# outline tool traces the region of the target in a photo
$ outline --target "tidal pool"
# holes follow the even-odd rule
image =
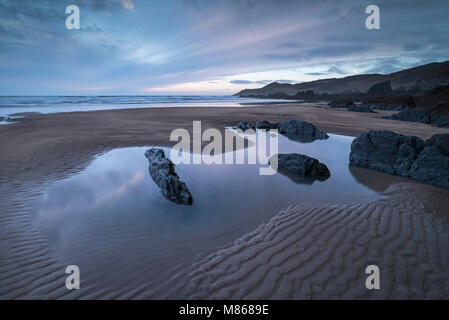
[[[192,206],[177,205],[165,199],[148,173],[148,161],[143,154],[149,147],[116,149],[98,157],[83,171],[66,179],[54,182],[32,203],[34,225],[47,241],[55,258],[63,264],[79,266],[84,284],[106,285],[114,288],[133,287],[146,283],[156,285],[195,261],[199,255],[206,254],[218,247],[234,241],[274,216],[280,210],[294,203],[311,201],[325,203],[357,203],[374,200],[390,184],[404,179],[383,174],[360,168],[350,168],[348,159],[352,137],[332,135],[326,140],[318,140],[312,143],[298,143],[279,134],[279,153],[300,153],[316,158],[327,165],[331,173],[330,178],[322,182],[316,181],[312,185],[298,184],[282,174],[263,176],[259,174],[260,165],[192,165],[183,164],[176,166],[177,173],[190,189],[194,200]],[[166,156],[170,156],[170,148],[164,148]]]

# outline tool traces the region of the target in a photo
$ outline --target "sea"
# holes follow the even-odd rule
[[[177,107],[235,107],[250,106],[254,104],[269,103],[285,103],[286,100],[244,98],[233,96],[188,95],[140,95],[136,96],[0,96],[0,116],[12,122],[16,117],[22,117],[28,114],[35,113],[42,113],[44,114],[53,113],[107,110],[133,108]],[[295,101],[288,101],[289,104]]]

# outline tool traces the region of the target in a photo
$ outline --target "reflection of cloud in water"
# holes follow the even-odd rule
[[[333,176],[325,181],[311,185],[297,184],[281,174],[270,176],[259,176],[260,165],[176,165],[176,171],[196,197],[192,207],[179,206],[163,198],[158,188],[148,176],[148,160],[143,156],[148,147],[117,149],[100,156],[84,171],[67,179],[55,182],[31,206],[35,214],[34,225],[52,249],[56,258],[65,263],[70,264],[76,261],[88,279],[89,274],[96,275],[105,265],[107,272],[100,273],[107,283],[118,287],[133,286],[146,282],[157,281],[170,275],[169,265],[183,265],[193,261],[196,256],[230,242],[252,230],[290,204],[302,201],[330,201],[340,203],[367,201],[380,197],[374,192],[358,183],[348,169],[348,157],[352,138],[332,135],[330,139],[302,145],[279,134],[279,153],[303,153],[318,159],[327,165]],[[127,278],[127,266],[134,267],[145,275],[132,281]],[[164,148],[165,154],[170,154],[169,148]],[[123,281],[116,282],[123,275]],[[151,274],[144,270],[152,270]]]
[[[128,191],[134,186],[138,184],[142,181],[145,176],[144,172],[140,171],[134,174],[128,181],[126,181],[120,185],[115,189],[110,191],[109,193],[104,196],[97,199],[94,204],[90,205],[93,206],[97,206],[116,199],[125,195],[126,195],[127,190]]]
[[[86,183],[86,181],[68,181],[59,185],[56,193],[50,192],[46,193],[42,199],[42,204],[45,210],[39,210],[39,214],[44,214],[52,217],[63,216],[65,212],[70,212],[77,208],[83,208],[82,211],[88,211],[104,205],[109,202],[116,201],[121,197],[126,197],[128,192],[135,186],[142,182],[145,176],[145,171],[137,171],[128,180],[124,180],[123,176],[119,177],[114,174],[106,174],[100,179],[93,178],[91,183]]]

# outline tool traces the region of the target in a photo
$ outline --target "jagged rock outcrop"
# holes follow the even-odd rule
[[[335,100],[337,101],[333,101],[328,104],[331,108],[348,108],[354,105],[354,102],[350,100]]]
[[[248,129],[253,129],[253,130],[255,129],[255,125],[253,124],[247,123],[249,122],[241,121],[243,122],[239,122],[239,123],[236,127],[237,129],[241,129],[243,131],[250,130]]]
[[[313,141],[319,139],[328,139],[329,137],[325,132],[318,129],[312,124],[304,121],[296,120],[290,120],[279,125],[278,129],[280,133],[288,137],[293,139],[297,138],[302,141],[306,142],[309,141]]]
[[[431,119],[430,123],[434,126],[439,127],[449,127],[449,114],[441,114],[431,113]]]
[[[398,113],[388,116],[383,116],[384,119],[398,120],[402,121],[406,121],[424,123],[430,124],[431,118],[431,114],[428,112],[422,109],[412,109],[406,108]]]
[[[373,111],[370,105],[354,105],[350,107],[349,107],[347,111],[354,112],[360,112],[371,113],[375,113],[377,112]]]
[[[282,134],[293,140],[304,142],[311,142],[318,139],[327,139],[329,136],[323,131],[317,129],[314,125],[304,121],[298,120],[291,120],[284,123],[274,123],[266,121],[259,121],[254,124],[251,124],[247,122],[240,122],[236,127],[244,131],[251,129],[263,129],[267,130],[276,129]]]
[[[396,111],[400,111],[406,108],[406,106],[402,105],[395,105],[377,104],[372,104],[370,105],[372,110],[383,110]]]
[[[300,154],[292,153],[290,154],[278,154],[273,156],[269,159],[269,163],[273,168],[277,168],[278,172],[287,176],[297,183],[301,183],[312,184],[315,180],[324,181],[330,177],[330,173],[326,165],[313,158]]]
[[[449,189],[449,134],[444,134],[436,135],[425,142],[418,137],[401,135],[390,131],[369,131],[362,134],[353,141],[351,147],[350,160],[350,164],[405,177],[411,178],[419,181],[437,186],[442,188]]]
[[[415,122],[429,124],[439,127],[449,127],[449,114],[445,114],[433,113],[420,108],[414,109],[406,108],[398,113],[388,116],[383,116],[384,119],[398,120],[403,121]]]
[[[437,134],[427,140],[425,146],[411,166],[409,174],[409,177],[416,180],[424,182],[444,188],[449,189],[449,134]]]
[[[193,201],[192,196],[185,183],[179,179],[179,177],[175,171],[173,162],[167,158],[165,156],[163,149],[157,148],[153,148],[146,151],[145,155],[149,161],[149,173],[154,182],[159,186],[164,197],[169,200],[178,204],[191,205]]]
[[[280,125],[280,123],[273,123],[263,120],[265,121],[259,121],[255,123],[255,129],[266,129],[264,130],[278,129]]]

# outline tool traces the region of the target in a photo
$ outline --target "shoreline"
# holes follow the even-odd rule
[[[357,136],[368,129],[389,130],[407,135],[414,135],[426,139],[437,133],[449,133],[449,128],[439,128],[424,124],[382,119],[381,116],[390,112],[386,111],[373,114],[350,112],[340,109],[333,109],[322,105],[304,104],[277,105],[272,107],[260,106],[233,108],[182,107],[108,110],[49,114],[32,114],[19,119],[14,123],[0,126],[0,164],[0,182],[14,180],[19,176],[19,182],[42,177],[48,178],[70,171],[84,163],[88,163],[96,155],[115,148],[157,145],[169,147],[175,144],[169,141],[170,132],[177,128],[185,128],[192,134],[192,120],[202,120],[202,130],[212,128],[222,130],[226,127],[235,125],[241,121],[253,122],[263,120],[274,122],[284,122],[290,120],[302,120],[312,123],[319,129],[329,133],[351,136]]]
[[[118,299],[175,297],[180,298],[206,297],[205,292],[213,298],[252,298],[256,297],[275,298],[334,298],[314,289],[312,285],[330,276],[319,272],[305,278],[312,287],[292,292],[288,281],[276,279],[277,287],[261,287],[250,297],[248,292],[234,291],[234,287],[240,284],[225,272],[240,265],[235,274],[245,280],[245,274],[252,274],[247,288],[263,283],[266,276],[271,279],[285,268],[302,266],[289,263],[264,270],[262,275],[254,265],[268,266],[267,261],[286,261],[315,254],[322,246],[296,248],[290,244],[291,240],[303,238],[318,239],[324,246],[332,238],[326,228],[318,232],[312,225],[291,238],[290,229],[301,229],[307,221],[314,221],[313,213],[319,210],[334,215],[326,220],[325,215],[320,218],[330,230],[351,236],[345,221],[353,221],[353,231],[361,240],[366,232],[359,233],[369,225],[367,240],[385,243],[392,241],[402,247],[395,265],[409,258],[408,252],[419,245],[443,261],[435,266],[423,258],[418,268],[435,268],[435,275],[439,280],[446,269],[447,254],[436,251],[431,242],[422,245],[420,235],[427,225],[435,225],[441,232],[437,246],[447,244],[442,235],[448,234],[437,218],[442,214],[440,209],[425,209],[426,200],[420,201],[428,192],[438,194],[437,200],[431,200],[432,204],[441,204],[448,192],[414,182],[404,183],[392,193],[394,199],[384,199],[371,204],[330,204],[313,205],[305,203],[282,211],[272,219],[235,242],[203,257],[188,270],[183,269],[172,279],[163,280],[156,289],[146,284],[133,290],[117,291],[111,288],[87,287],[79,292],[69,292],[64,288],[65,274],[61,273],[63,268],[40,233],[32,225],[28,203],[54,181],[76,174],[86,168],[96,156],[115,148],[155,145],[170,146],[169,135],[174,128],[184,128],[191,132],[193,120],[202,120],[202,130],[213,128],[221,130],[242,121],[255,121],[264,120],[282,122],[294,119],[304,120],[329,133],[354,136],[369,129],[383,129],[427,138],[436,133],[449,132],[449,130],[428,125],[381,119],[382,113],[366,114],[300,104],[274,107],[214,108],[184,108],[124,109],[120,110],[30,115],[9,126],[0,126],[0,163],[0,200],[4,204],[0,219],[0,234],[5,235],[0,252],[0,266],[4,275],[0,281],[0,296],[4,298],[60,298],[65,299],[114,297]],[[280,254],[267,253],[266,260],[251,259],[246,262],[246,256],[256,254],[270,244],[271,234],[278,234],[283,240],[272,247]],[[396,235],[399,229],[417,217],[425,222],[416,221],[417,231]],[[370,217],[376,216],[373,223],[361,220],[359,206],[370,206]],[[219,286],[209,284],[206,269],[222,275]],[[391,252],[381,250],[378,257],[388,271]],[[390,218],[383,232],[377,233],[382,212]],[[359,291],[344,291],[340,292],[345,297],[377,298],[359,295]],[[349,282],[332,284],[331,289],[338,293]],[[436,287],[432,277],[430,284],[438,291],[439,298],[448,294]],[[393,289],[388,292],[388,297],[401,296],[402,292]],[[346,237],[340,250],[346,250],[351,244]],[[326,251],[317,256],[319,260],[333,255]],[[360,251],[364,247],[358,245],[344,252]],[[254,245],[246,240],[254,239],[264,239]],[[417,263],[412,259],[406,263],[413,268]],[[415,280],[405,283],[410,288],[414,288]],[[422,292],[416,292],[415,297],[428,297]],[[311,261],[305,268],[312,268],[317,262]],[[399,214],[403,220],[396,222],[394,217]],[[359,273],[359,265],[349,271]],[[345,280],[353,274],[341,273]],[[175,284],[183,287],[171,292]],[[367,254],[364,261],[373,258]],[[239,255],[240,249],[248,254]],[[403,241],[407,237],[413,241]]]

